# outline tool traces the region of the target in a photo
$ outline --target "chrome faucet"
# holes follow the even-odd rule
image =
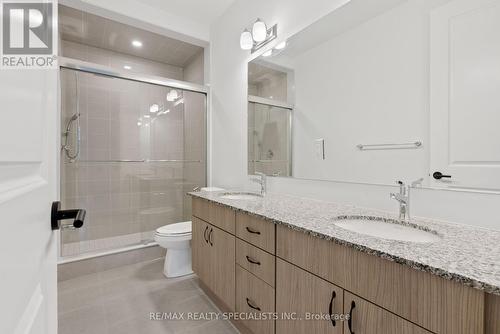
[[[404,222],[405,220],[410,221],[410,192],[411,188],[414,188],[421,185],[424,180],[425,179],[421,178],[414,181],[408,187],[405,183],[401,181],[396,182],[400,188],[399,193],[391,193],[390,196],[391,199],[394,199],[399,202],[399,219]]]
[[[259,178],[252,178],[251,181],[258,183],[261,187],[261,195],[264,196],[266,195],[267,187],[267,181],[265,173],[255,172],[255,175],[259,176]]]
[[[409,204],[409,197],[407,192],[407,188],[404,182],[400,181],[397,181],[398,186],[399,184],[400,190],[399,188],[399,193],[391,193],[390,196],[391,199],[394,199],[399,202],[399,218],[402,222],[403,221],[405,220],[407,215]]]

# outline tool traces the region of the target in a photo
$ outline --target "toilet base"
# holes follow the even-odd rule
[[[171,278],[183,276],[188,275],[193,273],[192,269],[191,252],[191,248],[190,247],[183,249],[167,249],[165,260],[163,273],[167,278]]]

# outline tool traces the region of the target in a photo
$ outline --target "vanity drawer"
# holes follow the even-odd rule
[[[192,202],[192,215],[226,231],[227,232],[233,234],[235,233],[235,211],[227,207],[213,203],[209,202],[209,201],[193,197]]]
[[[236,236],[272,254],[275,254],[275,224],[269,222],[259,218],[246,214],[238,212],[236,215]]]
[[[266,283],[236,264],[236,311],[252,316],[252,320],[241,320],[242,324],[253,333],[258,334],[274,334],[275,321],[269,317],[275,310],[275,290]]]
[[[407,266],[356,250],[352,248],[345,246],[298,231],[293,230],[285,226],[277,225],[277,256],[300,267],[373,303],[395,314],[437,334],[457,334],[484,333],[483,313],[484,309],[484,296],[483,292],[429,273],[413,269]]]
[[[242,267],[256,276],[263,280],[270,285],[274,287],[275,285],[275,256],[268,253],[246,242],[236,238],[236,262]]]

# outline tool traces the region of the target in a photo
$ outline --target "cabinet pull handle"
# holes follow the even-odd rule
[[[247,255],[246,258],[248,262],[253,264],[260,265],[261,265],[261,262],[257,261],[253,259]]]
[[[332,323],[333,328],[334,327],[336,326],[336,322],[334,318],[333,312],[334,300],[336,297],[336,293],[334,290],[332,293],[331,299],[329,305],[329,313],[330,319]]]
[[[252,229],[248,227],[246,227],[246,230],[250,233],[259,235],[262,234],[258,231]]]
[[[251,308],[257,310],[257,311],[261,311],[261,308],[257,306],[252,305],[252,304],[249,298],[246,298],[247,305]]]
[[[208,240],[210,244],[210,246],[213,246],[213,243],[212,238],[213,230],[214,229],[210,228],[210,231],[208,235]]]
[[[351,302],[351,307],[349,312],[348,327],[349,330],[351,334],[355,334],[353,330],[352,329],[352,315],[353,309],[354,309],[356,305],[354,301]]]
[[[208,230],[208,225],[207,225],[204,232],[204,238],[206,242],[207,244],[208,242],[207,232]]]

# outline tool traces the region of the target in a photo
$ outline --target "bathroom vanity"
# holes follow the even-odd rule
[[[384,239],[353,232],[335,225],[334,217],[359,215],[392,218],[387,213],[324,202],[278,195],[243,200],[222,198],[220,193],[192,192],[193,232],[192,249],[194,270],[206,292],[223,311],[241,313],[250,319],[241,318],[233,321],[241,331],[259,334],[312,333],[380,334],[433,333],[443,334],[500,333],[500,251],[498,243],[500,232],[422,219],[416,222],[419,228],[433,233],[440,238],[431,242],[412,242]],[[323,317],[323,319],[297,321],[296,318],[306,318],[307,313]],[[343,320],[325,315],[347,315]],[[279,319],[271,317],[274,311]]]

